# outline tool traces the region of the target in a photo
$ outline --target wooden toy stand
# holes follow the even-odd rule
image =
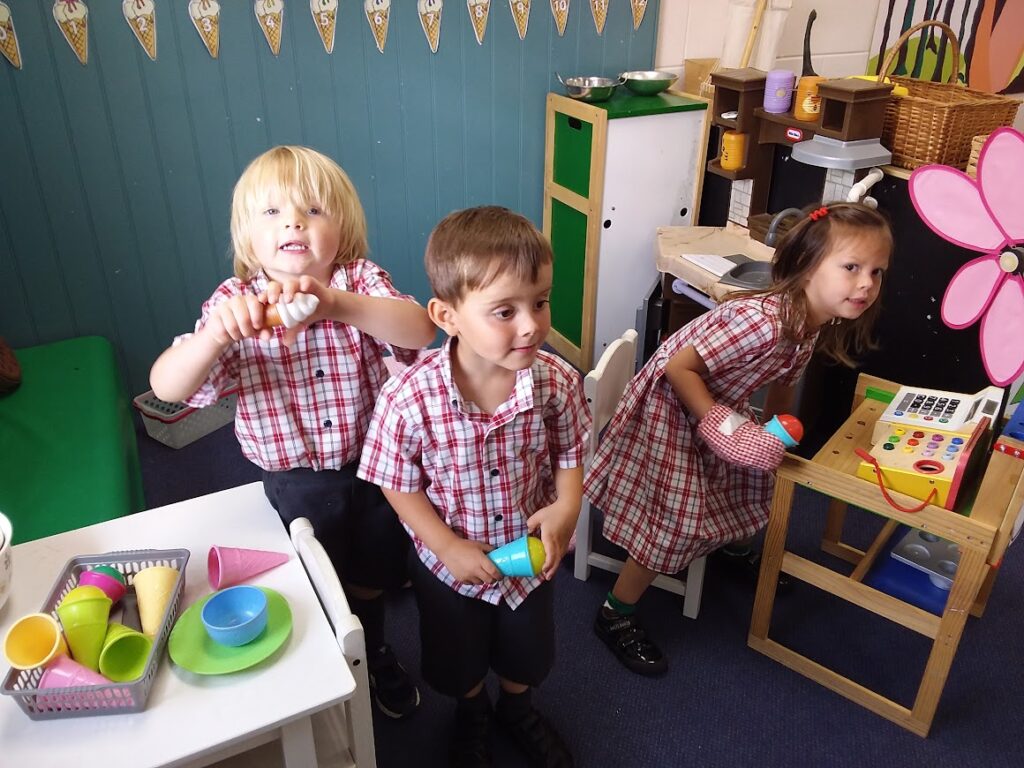
[[[969,516],[931,505],[914,514],[899,512],[886,502],[876,485],[855,477],[858,461],[854,448],[869,449],[873,426],[886,407],[884,403],[866,396],[868,388],[895,393],[900,385],[862,374],[858,380],[851,416],[810,461],[787,454],[779,469],[767,529],[748,642],[750,647],[922,737],[928,733],[969,613],[981,616],[1016,519],[1024,501],[1024,461],[1011,453],[1024,448],[1024,443],[1002,436],[998,440],[1012,451],[991,453]],[[932,639],[933,643],[912,708],[903,706],[768,638],[779,570]],[[862,580],[899,524],[931,532],[960,546],[960,563],[941,617],[868,586]],[[856,565],[849,577],[785,550],[785,545],[795,485],[801,485],[832,497],[821,549]],[[847,503],[887,518],[884,527],[866,552],[840,542]],[[919,501],[898,492],[889,493],[901,506],[915,506]]]

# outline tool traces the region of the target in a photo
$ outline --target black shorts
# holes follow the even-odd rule
[[[503,601],[497,605],[461,595],[442,582],[423,565],[412,549],[409,558],[409,570],[419,609],[422,653],[422,678],[433,688],[444,695],[462,697],[485,678],[489,670],[510,681],[534,687],[541,684],[550,672],[554,661],[553,582],[545,582],[533,591],[514,611]]]
[[[408,580],[407,553],[411,548],[411,542],[398,517],[378,487],[356,477],[357,461],[336,470],[317,471],[307,468],[278,472],[263,471],[263,483],[266,496],[287,527],[297,517],[307,517],[311,523],[316,536],[323,546],[343,583],[374,589],[399,587]]]

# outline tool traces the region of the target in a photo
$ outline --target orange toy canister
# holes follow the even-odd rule
[[[721,167],[726,170],[738,170],[744,167],[747,135],[736,131],[727,131],[723,133],[722,142]]]
[[[820,97],[818,93],[818,84],[827,79],[820,76],[804,76],[799,79],[794,100],[794,118],[803,121],[817,121],[820,113]]]

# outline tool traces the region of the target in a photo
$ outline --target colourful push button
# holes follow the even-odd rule
[[[900,437],[895,435],[890,435],[888,439],[889,444],[890,443],[896,443],[900,442]]]
[[[897,427],[893,429],[893,434],[901,436],[905,434],[906,430],[902,428],[898,427]]]
[[[931,439],[936,442],[940,442],[944,440],[944,439],[943,435],[939,434],[934,434]]]
[[[894,412],[895,417],[896,416],[903,416],[905,412],[898,410]]]
[[[926,434],[922,431],[916,431],[912,434],[914,438],[923,438]]]
[[[963,438],[958,437],[954,437],[950,442],[954,445],[959,445],[963,443],[964,442]]]
[[[884,444],[883,447],[884,450],[893,450],[895,449],[895,445],[893,443],[889,442]]]
[[[924,417],[924,420],[929,421],[933,420],[933,417],[929,415]]]
[[[955,445],[951,445],[946,448],[948,453],[954,453],[960,450],[960,446]]]
[[[931,457],[935,455],[935,451],[933,450],[926,450],[922,451],[922,456],[925,457]]]
[[[907,441],[908,445],[913,446],[919,445],[919,440],[912,438]]]
[[[914,453],[915,449],[913,447],[909,446],[904,446],[902,450],[903,450],[903,452],[907,454]]]
[[[941,423],[949,423],[949,419],[947,418],[940,418],[939,421]]]

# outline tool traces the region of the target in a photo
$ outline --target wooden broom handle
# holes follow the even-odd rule
[[[740,63],[740,68],[746,68],[751,57],[755,41],[764,13],[769,0],[758,0],[751,28],[748,34],[744,49]]]
[[[955,32],[949,25],[937,20],[925,20],[914,25],[904,32],[889,50],[878,73],[880,79],[890,74],[890,67],[901,49],[915,33],[930,26],[936,26],[942,31],[950,44],[952,54],[955,65],[951,68],[949,77],[946,82],[950,84],[956,83],[960,66],[960,47]]]

